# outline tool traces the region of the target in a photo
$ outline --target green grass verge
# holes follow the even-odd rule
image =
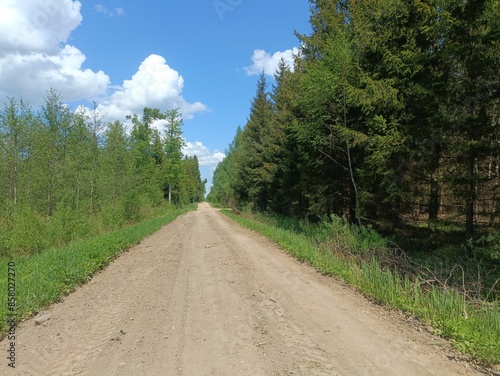
[[[450,339],[456,349],[488,364],[500,364],[500,311],[498,302],[475,304],[466,301],[463,296],[454,291],[439,289],[435,287],[424,289],[419,281],[412,281],[398,273],[381,269],[375,257],[370,263],[360,262],[350,255],[360,251],[360,244],[370,248],[366,242],[366,238],[372,238],[376,246],[380,246],[380,240],[372,234],[364,235],[358,242],[353,239],[354,231],[347,231],[344,223],[336,223],[337,229],[331,229],[332,238],[347,247],[346,258],[332,252],[324,252],[317,246],[317,237],[310,234],[298,233],[292,229],[255,219],[236,215],[227,211],[221,211],[226,215],[238,223],[269,238],[299,260],[308,263],[324,274],[337,276],[358,289],[364,294],[386,305],[412,314],[422,321],[432,325],[436,334]],[[357,249],[349,249],[350,245]]]
[[[77,286],[90,280],[95,272],[104,268],[121,252],[139,243],[142,239],[155,232],[181,215],[196,208],[195,204],[185,208],[174,211],[160,217],[137,224],[124,227],[120,229],[92,238],[74,242],[63,247],[50,249],[33,256],[24,256],[0,260],[0,310],[0,338],[4,337],[7,332],[7,323],[8,313],[7,309],[8,285],[8,263],[15,263],[15,288],[17,305],[15,311],[18,322],[35,314],[52,303],[57,301],[72,291]]]

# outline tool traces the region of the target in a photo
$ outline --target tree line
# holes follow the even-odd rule
[[[168,203],[179,206],[203,200],[205,192],[205,182],[201,180],[197,157],[183,157],[182,118],[178,108],[164,113],[157,109],[145,108],[141,118],[136,115],[129,117],[132,127],[130,133],[124,124],[118,121],[106,124],[96,104],[91,110],[80,109],[74,112],[64,104],[56,91],[52,90],[46,96],[44,105],[36,111],[23,100],[8,99],[0,115],[0,256],[36,252],[50,246],[63,244],[74,239],[150,217],[160,212]],[[159,121],[162,125],[162,132],[152,124]]]
[[[225,159],[216,169],[209,199],[221,204],[295,217],[343,216],[360,226],[370,224],[389,231],[406,225],[447,219],[461,223],[466,240],[475,237],[479,224],[499,228],[500,203],[500,2],[493,0],[427,0],[415,1],[393,0],[310,0],[311,35],[297,34],[302,49],[292,69],[282,61],[270,91],[263,73],[259,80],[246,125],[238,130]]]

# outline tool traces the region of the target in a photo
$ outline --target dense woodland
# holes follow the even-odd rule
[[[392,0],[310,0],[311,35],[297,34],[301,44],[301,53],[292,68],[282,62],[270,88],[263,74],[259,79],[247,124],[238,130],[225,159],[216,170],[209,200],[233,207],[300,218],[345,217],[360,227],[373,226],[381,231],[393,234],[402,229],[435,228],[437,223],[445,221],[456,225],[465,249],[471,252],[472,244],[480,244],[490,249],[492,258],[500,258],[500,239],[498,232],[500,221],[500,2],[496,0],[426,0],[414,1]]]
[[[34,253],[51,246],[64,244],[74,239],[95,235],[114,228],[160,214],[168,208],[168,204],[179,206],[203,200],[205,192],[205,182],[201,180],[197,157],[183,157],[182,118],[179,110],[170,110],[164,113],[157,109],[145,108],[141,119],[136,115],[128,118],[133,123],[130,131],[119,121],[106,124],[96,105],[91,111],[80,109],[73,113],[61,100],[57,92],[51,90],[47,95],[43,106],[35,112],[26,101],[9,99],[0,113],[0,256]],[[152,124],[161,120],[162,133]]]

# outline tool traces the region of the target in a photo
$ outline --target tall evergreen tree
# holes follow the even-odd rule
[[[298,213],[302,210],[300,200],[302,193],[301,175],[298,166],[298,159],[296,155],[296,138],[294,132],[296,119],[295,112],[297,105],[296,90],[298,79],[298,74],[294,75],[286,62],[282,58],[275,76],[275,83],[270,94],[273,112],[269,135],[266,148],[269,148],[269,156],[274,166],[272,180],[270,188],[270,210],[282,214],[293,215]]]
[[[241,202],[247,201],[250,204],[257,210],[266,210],[269,198],[269,191],[276,165],[271,159],[269,154],[270,150],[266,148],[272,123],[272,106],[267,93],[267,83],[264,74],[261,74],[260,78],[257,84],[257,91],[251,105],[250,116],[242,134],[241,145],[241,149],[237,155],[238,173],[239,171],[238,179],[240,183],[240,190],[236,192]]]

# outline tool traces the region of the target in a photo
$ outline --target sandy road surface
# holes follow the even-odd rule
[[[9,369],[4,355],[0,359],[0,375],[235,375],[341,375],[345,376],[372,375],[474,375],[476,371],[463,362],[449,360],[450,352],[436,345],[437,341],[424,331],[420,332],[404,323],[404,319],[374,305],[333,279],[319,275],[310,268],[297,262],[267,240],[238,226],[206,204],[201,204],[196,212],[187,213],[120,257],[89,283],[49,309],[51,320],[39,325],[28,319],[18,330],[18,367],[14,370]],[[6,350],[7,343],[2,341],[0,347]]]

